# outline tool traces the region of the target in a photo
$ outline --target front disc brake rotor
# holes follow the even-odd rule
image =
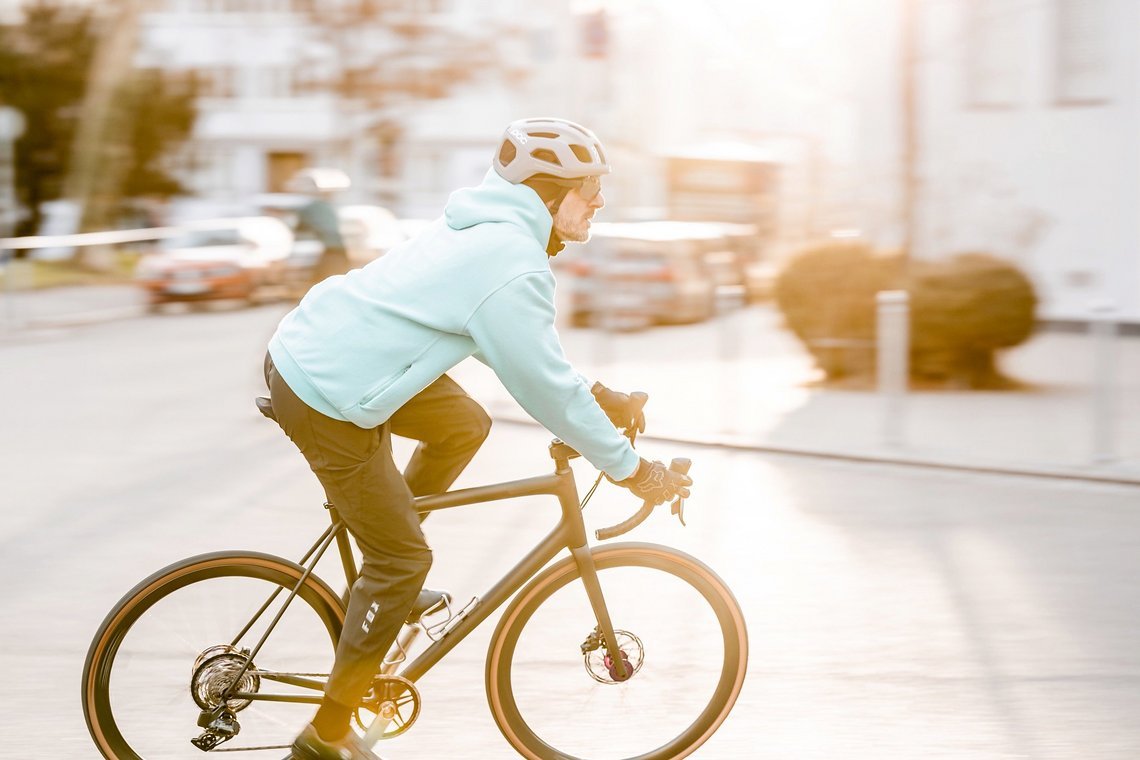
[[[640,639],[631,632],[615,629],[619,652],[626,670],[626,678],[619,678],[614,658],[604,647],[584,652],[584,666],[592,679],[604,684],[613,684],[627,681],[640,670],[644,661],[644,646]]]

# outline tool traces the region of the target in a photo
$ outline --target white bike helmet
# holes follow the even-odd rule
[[[494,168],[499,175],[511,183],[518,184],[537,175],[544,175],[567,179],[604,175],[611,172],[601,143],[592,131],[576,123],[556,118],[528,118],[514,121],[506,127],[500,149],[494,159]]]

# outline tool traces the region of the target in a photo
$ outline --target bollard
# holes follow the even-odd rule
[[[909,361],[909,307],[908,294],[904,291],[885,291],[877,293],[877,333],[876,350],[877,382],[883,410],[883,440],[889,446],[902,446],[905,442],[904,430],[905,398],[908,385]]]
[[[14,299],[12,293],[12,270],[10,262],[12,257],[12,252],[2,244],[0,244],[0,272],[3,276],[4,288],[4,326],[6,331],[15,329],[15,314]]]
[[[742,392],[739,376],[740,369],[739,362],[742,352],[742,342],[741,329],[737,315],[745,304],[745,288],[738,285],[721,285],[716,288],[717,355],[721,396],[721,428],[723,433],[736,433],[741,414]]]
[[[1117,402],[1115,388],[1117,323],[1112,303],[1100,303],[1093,306],[1089,325],[1093,356],[1092,401],[1092,436],[1093,464],[1107,464],[1116,460],[1116,440],[1115,419]]]

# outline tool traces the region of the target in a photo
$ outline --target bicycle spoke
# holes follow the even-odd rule
[[[597,639],[595,616],[580,582],[538,584],[516,613],[508,612],[501,642],[492,642],[492,679],[489,687],[498,691],[491,709],[509,741],[525,743],[530,751],[542,755],[555,746],[559,756],[608,760],[643,756],[657,758],[675,757],[704,739],[704,726],[721,719],[736,695],[732,684],[742,677],[741,658],[746,652],[743,629],[736,625],[731,595],[718,597],[712,604],[696,583],[704,583],[701,575],[678,561],[675,575],[629,549],[629,560],[598,567],[598,575],[618,645],[613,652]],[[619,651],[625,656],[625,678],[612,664]],[[575,576],[564,573],[552,577],[570,579]],[[583,658],[582,645],[590,651]]]
[[[561,750],[577,756],[596,758],[622,758],[670,740],[682,726],[696,719],[711,697],[723,652],[700,652],[720,645],[717,621],[708,611],[702,621],[698,594],[680,583],[671,584],[647,570],[625,568],[600,573],[614,628],[631,630],[651,648],[645,667],[625,683],[601,684],[589,677],[577,646],[595,622],[583,591],[577,584],[561,590],[537,611],[519,642],[525,654],[515,657],[512,682],[521,715],[536,732]],[[601,726],[617,720],[616,731],[599,731],[595,741],[581,735],[578,725]],[[578,631],[576,635],[554,636],[551,631]],[[575,721],[566,721],[566,714],[575,714]]]
[[[151,760],[190,760],[203,754],[189,742],[203,732],[196,724],[201,709],[193,695],[220,694],[244,663],[243,655],[227,646],[279,585],[256,577],[206,577],[174,590],[151,605],[121,638],[106,688],[106,698],[118,732],[135,756]],[[295,599],[266,643],[241,688],[268,694],[319,696],[319,691],[262,677],[259,672],[264,662],[267,674],[327,674],[333,658],[333,644],[324,622],[303,599]],[[235,700],[230,703],[240,725],[241,746],[220,745],[211,751],[235,752],[287,748],[315,710],[314,704],[255,700]],[[280,605],[274,605],[265,614],[275,614]],[[205,654],[195,672],[195,661]],[[257,633],[258,625],[245,638]]]

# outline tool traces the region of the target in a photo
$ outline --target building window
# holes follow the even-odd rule
[[[1111,99],[1112,43],[1111,0],[1056,0],[1056,100],[1061,105],[1089,105],[1107,103]]]
[[[1026,4],[1020,0],[970,0],[967,13],[966,56],[966,104],[975,108],[1005,108],[1017,105],[1023,88],[1024,66],[1024,31],[1026,27]]]
[[[266,155],[268,187],[268,192],[286,192],[289,188],[290,181],[298,172],[309,164],[309,159],[305,153],[297,152],[271,152]]]
[[[233,98],[236,94],[236,78],[234,69],[223,67],[215,67],[201,70],[199,74],[202,89],[201,93],[204,97],[217,98]]]

